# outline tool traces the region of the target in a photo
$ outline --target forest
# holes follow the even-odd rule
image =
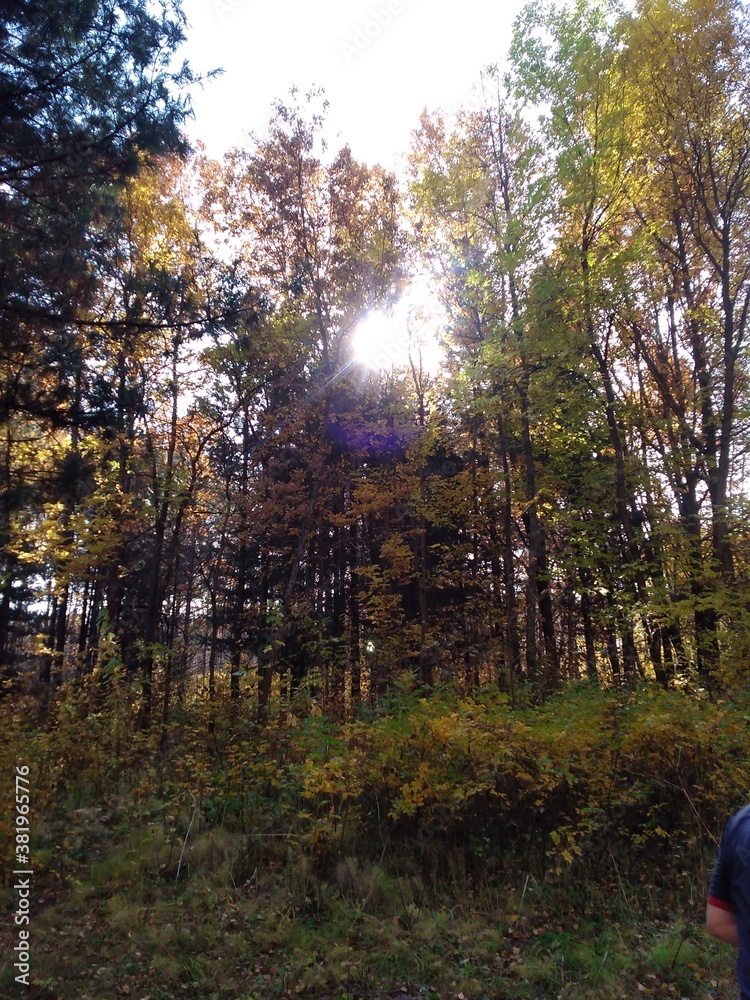
[[[327,143],[325,93],[293,91],[273,104],[266,131],[217,161],[184,137],[196,71],[176,60],[187,27],[178,2],[139,0],[19,0],[0,5],[0,655],[2,901],[7,914],[18,913],[12,874],[21,863],[33,867],[27,971],[13,965],[18,926],[1,929],[0,990],[6,996],[353,1000],[637,997],[734,998],[733,953],[704,934],[705,894],[723,823],[750,793],[750,351],[750,12],[743,0],[538,0],[521,11],[504,62],[483,69],[480,106],[453,114],[427,108],[416,123],[402,177]],[[29,807],[18,820],[18,774],[27,780]]]

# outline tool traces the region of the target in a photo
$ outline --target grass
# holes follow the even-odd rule
[[[31,852],[34,867],[31,951],[32,987],[15,984],[11,953],[18,936],[9,920],[0,927],[0,996],[9,1000],[171,1000],[188,996],[197,1000],[517,1000],[629,1000],[644,996],[699,1000],[736,1000],[733,951],[704,934],[703,898],[714,846],[709,835],[731,806],[723,790],[747,788],[747,709],[649,695],[637,703],[597,693],[511,715],[506,708],[413,699],[391,715],[343,728],[323,717],[278,716],[264,729],[232,708],[214,724],[197,701],[173,729],[166,753],[157,733],[134,734],[121,753],[105,742],[111,727],[101,722],[102,741],[80,738],[88,719],[60,705],[56,724],[34,734],[13,716],[36,775]],[[0,794],[0,843],[10,845],[8,785]],[[16,901],[11,888],[0,891],[0,901],[10,915]],[[14,767],[8,739],[0,747]]]
[[[261,850],[248,834],[196,823],[177,879],[178,847],[172,817],[135,821],[128,809],[112,806],[105,810],[67,810],[37,831],[32,954],[33,986],[28,989],[15,985],[10,961],[0,968],[0,992],[4,997],[165,1000],[184,997],[226,1000],[429,998],[470,1000],[663,997],[733,1000],[733,957],[729,949],[707,938],[702,928],[702,902],[681,906],[679,888],[659,895],[654,886],[590,885],[573,875],[539,883],[531,876],[475,886],[455,862],[444,869],[460,873],[423,882],[417,875],[398,874],[388,858],[362,859],[349,853],[324,869],[283,840]],[[12,950],[12,931],[3,931],[3,954]]]

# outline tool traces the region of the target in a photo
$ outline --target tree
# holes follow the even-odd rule
[[[501,551],[493,554],[497,566],[502,559],[505,605],[507,662],[514,673],[520,672],[520,648],[516,604],[517,547],[515,515],[521,509],[527,551],[525,661],[528,677],[544,674],[545,683],[556,684],[559,671],[546,528],[539,514],[538,457],[533,439],[532,375],[538,346],[530,341],[526,309],[531,277],[543,254],[540,240],[545,214],[544,179],[533,163],[542,154],[516,107],[500,95],[482,112],[463,117],[454,136],[446,137],[441,123],[424,118],[413,161],[419,173],[414,192],[423,250],[431,261],[440,260],[457,337],[474,389],[462,402],[469,407],[473,434],[493,443],[503,484],[503,503],[490,491],[486,501],[493,513],[490,531],[497,536],[496,521],[502,516]],[[512,474],[515,428],[523,458],[522,503]],[[539,670],[537,631],[541,622],[543,671]],[[486,420],[496,423],[497,433],[492,435],[483,425]],[[494,73],[485,78],[488,84],[497,80]]]
[[[398,280],[402,240],[395,179],[379,167],[369,168],[355,161],[346,147],[325,162],[319,138],[320,116],[312,110],[316,95],[308,96],[309,109],[277,103],[266,138],[251,152],[235,151],[228,159],[223,173],[214,171],[210,199],[237,259],[244,262],[263,308],[256,327],[238,330],[237,336],[216,345],[206,356],[215,373],[214,399],[229,410],[227,449],[233,454],[233,510],[227,528],[237,540],[232,644],[233,694],[239,696],[239,677],[252,657],[258,664],[259,714],[266,712],[273,680],[285,660],[296,683],[308,671],[307,649],[313,641],[342,648],[357,619],[356,590],[352,577],[352,525],[347,522],[351,453],[345,441],[352,363],[349,353],[352,328],[368,307],[387,299]],[[359,651],[357,635],[347,642],[343,659],[328,658],[326,682],[341,688]]]
[[[142,154],[185,149],[179,127],[189,110],[187,99],[173,91],[194,79],[187,65],[174,74],[168,66],[183,37],[183,20],[178,3],[150,4],[138,0],[42,3],[23,2],[0,5],[0,129],[3,137],[0,161],[0,407],[7,468],[18,467],[23,440],[43,438],[49,428],[71,427],[71,455],[79,453],[80,435],[95,422],[96,402],[84,399],[83,358],[93,350],[103,321],[92,322],[88,313],[98,294],[99,267],[109,234],[107,224],[119,214],[117,187],[139,170]],[[0,647],[10,656],[14,582],[20,570],[10,525],[19,508],[19,494],[10,474],[3,484],[2,570],[3,590],[0,619]],[[65,587],[55,599],[55,658],[64,640]],[[37,503],[54,483],[55,471],[43,460],[53,478],[46,484],[38,482]],[[68,481],[77,458],[66,459]]]
[[[683,5],[661,0],[641,3],[623,27],[622,71],[630,104],[628,125],[631,159],[626,187],[641,251],[630,309],[622,313],[636,354],[645,370],[646,397],[655,420],[652,447],[659,452],[664,474],[672,488],[687,539],[688,563],[686,570],[695,603],[698,665],[709,684],[717,667],[719,608],[728,610],[736,591],[731,490],[737,461],[746,445],[742,422],[747,409],[747,333],[750,298],[748,211],[750,192],[750,27],[745,6],[727,0],[709,4],[694,0]],[[704,515],[699,497],[701,482],[707,488],[710,515]],[[705,562],[704,524],[709,521],[710,558]]]
[[[168,67],[183,37],[183,18],[176,2],[152,6],[143,0],[22,3],[3,4],[0,25],[0,130],[4,136],[0,157],[0,217],[3,221],[0,239],[0,354],[3,376],[0,392],[0,414],[16,409],[61,420],[66,396],[56,381],[36,378],[40,359],[66,330],[75,331],[92,292],[90,256],[102,231],[101,223],[116,210],[110,187],[135,174],[140,166],[139,151],[151,153],[186,149],[179,128],[189,109],[186,97],[176,96],[173,89],[193,81],[187,65],[175,74]]]

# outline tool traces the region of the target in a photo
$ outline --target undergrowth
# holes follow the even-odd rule
[[[5,922],[0,987],[3,996],[66,998],[283,998],[530,998],[734,997],[732,950],[707,938],[702,926],[707,882],[722,822],[743,800],[748,781],[747,705],[704,702],[675,692],[608,693],[583,688],[542,705],[511,708],[496,691],[468,701],[447,691],[428,697],[406,687],[379,712],[349,724],[283,710],[261,728],[240,707],[197,699],[180,707],[167,730],[135,734],[129,722],[127,691],[123,686],[92,712],[84,691],[61,697],[45,720],[35,720],[20,698],[2,703],[4,774],[20,760],[32,769],[32,987],[17,987],[11,958],[15,928]],[[11,800],[6,786],[0,830],[6,874],[10,874]],[[11,885],[2,895],[6,914],[16,905]]]

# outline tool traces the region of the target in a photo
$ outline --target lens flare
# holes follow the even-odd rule
[[[423,282],[413,282],[389,311],[371,310],[362,319],[354,330],[352,342],[355,359],[373,370],[387,371],[414,368],[429,374],[436,374],[444,363],[445,353],[443,338],[445,319],[436,294]]]

